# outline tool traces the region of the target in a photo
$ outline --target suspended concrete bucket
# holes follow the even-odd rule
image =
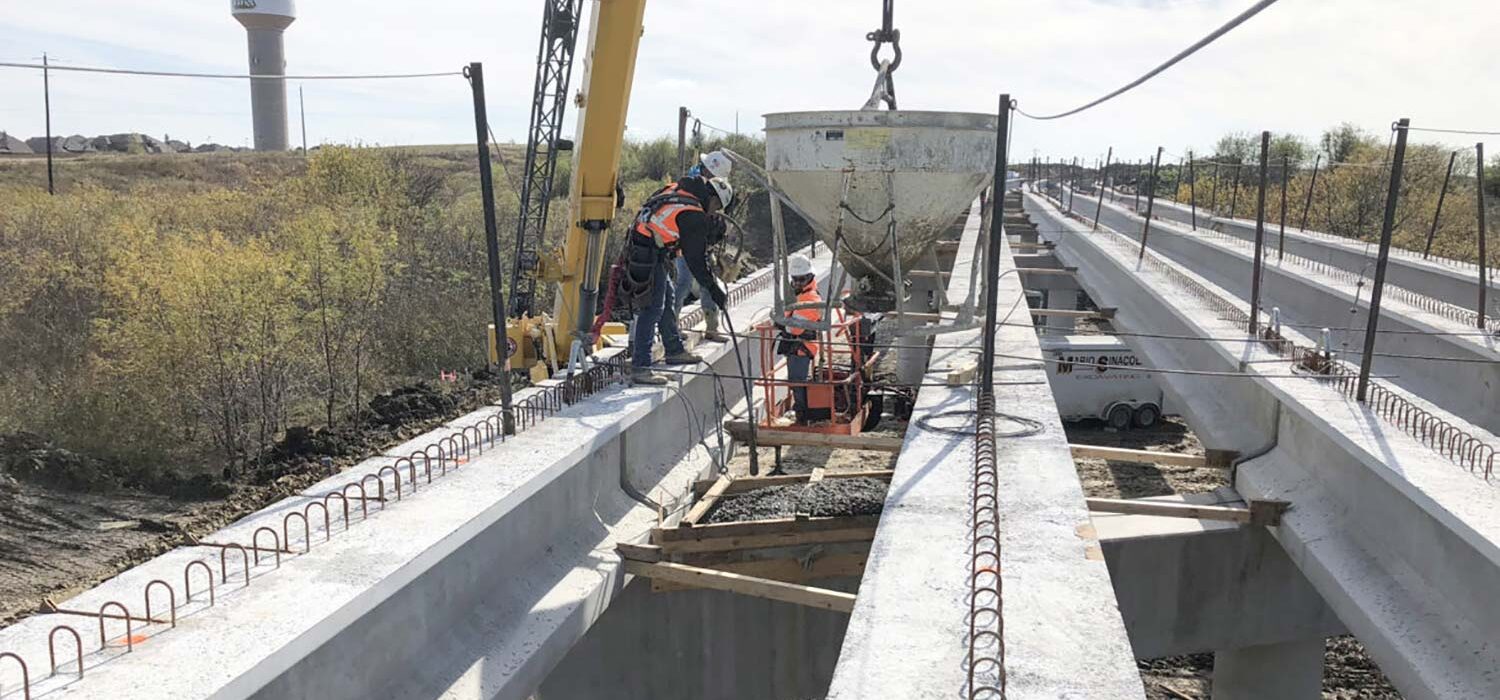
[[[862,282],[859,296],[873,299],[891,296],[890,281],[900,278],[931,253],[934,244],[991,181],[994,167],[996,116],[984,114],[951,112],[859,110],[775,113],[766,115],[766,164],[774,184],[790,198],[828,246],[840,252],[841,263]]]

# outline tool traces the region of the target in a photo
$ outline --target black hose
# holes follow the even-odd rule
[[[754,409],[754,396],[749,377],[749,368],[744,363],[740,350],[739,337],[734,327],[732,316],[727,308],[721,308],[720,311],[725,322],[731,338],[737,370],[740,375],[747,405],[748,414],[749,456],[750,473],[753,477],[759,474],[757,435],[757,419]]]

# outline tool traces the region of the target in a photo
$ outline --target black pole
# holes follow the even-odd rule
[[[482,63],[473,61],[464,71],[470,82],[473,94],[477,149],[479,165],[493,317],[495,328],[495,343],[500,375],[503,430],[506,434],[515,434],[514,415],[512,408],[506,316],[501,277],[501,270],[488,135],[487,113],[485,99]]]
[[[1270,131],[1262,132],[1256,219],[1255,242],[1251,287],[1251,306],[1248,332],[1253,336],[1258,335],[1258,315],[1260,306],[1261,288],[1264,254],[1265,203],[1268,169]]]
[[[1478,313],[1477,324],[1480,329],[1485,329],[1486,305],[1486,299],[1488,283],[1488,265],[1486,245],[1487,234],[1486,227],[1484,167],[1484,143],[1476,143],[1477,163],[1476,183],[1477,187],[1479,278]]]
[[[1213,179],[1211,189],[1211,200],[1209,210],[1211,215],[1217,215],[1218,210],[1217,205],[1217,195],[1220,173],[1220,163],[1215,161],[1214,168]]]
[[[1231,203],[1228,218],[1233,219],[1237,217],[1237,205],[1238,193],[1243,163],[1237,162],[1234,167],[1234,176],[1232,188]]]
[[[679,127],[678,132],[677,159],[677,177],[680,178],[686,175],[687,170],[686,163],[686,130],[689,111],[685,106],[680,106],[678,114]]]
[[[1398,130],[1382,227],[1380,244],[1370,302],[1356,398],[1361,402],[1367,401],[1369,378],[1374,354],[1374,346],[1378,330],[1381,300],[1392,239],[1392,235],[1406,147],[1409,119],[1401,118],[1396,126]]]
[[[1313,196],[1321,159],[1321,152],[1315,157],[1315,164],[1309,185],[1303,214],[1302,212],[1300,230],[1305,232]]]
[[[49,195],[55,194],[54,165],[53,160],[54,151],[50,124],[50,75],[49,60],[45,51],[42,58],[44,69],[44,95],[45,129],[47,165],[48,187]]]
[[[1450,159],[1445,176],[1431,227],[1424,246],[1424,260],[1429,257],[1439,223],[1441,213],[1450,181],[1456,157],[1458,151],[1454,150],[1450,155]]]
[[[996,337],[998,318],[998,286],[1001,249],[1004,239],[1003,216],[1005,174],[1007,165],[1007,136],[1011,101],[1009,94],[1001,94],[999,102],[999,117],[997,123],[997,143],[995,157],[993,209],[991,215],[991,229],[985,252],[985,288],[986,319],[982,339],[980,392],[987,393],[993,390]]]
[[[1139,215],[1139,202],[1141,186],[1141,182],[1143,174],[1143,168],[1138,164],[1136,168],[1137,171],[1133,189],[1134,193],[1132,212]]]
[[[1107,189],[1108,183],[1107,175],[1112,157],[1112,145],[1108,150],[1103,170],[1101,172],[1101,178],[1099,198],[1096,208],[1096,213],[1093,225],[1093,230],[1097,231],[1103,203],[1105,189]]]
[[[1179,157],[1179,164],[1175,174],[1173,186],[1170,191],[1170,198],[1174,203],[1178,203],[1177,196],[1183,177],[1183,168],[1185,160],[1183,157]]]
[[[1284,253],[1284,247],[1286,228],[1287,196],[1288,182],[1290,178],[1289,163],[1289,157],[1283,154],[1280,212],[1280,227],[1278,247],[1278,261],[1281,261]]]
[[[1196,184],[1195,163],[1193,153],[1189,150],[1188,157],[1190,195],[1191,217],[1192,229],[1196,231]]]
[[[1151,168],[1149,181],[1148,202],[1142,234],[1140,250],[1138,256],[1138,261],[1142,259],[1146,250],[1154,203],[1160,159],[1163,148],[1159,147]]]
[[[305,110],[305,104],[303,92],[303,87],[299,84],[299,114],[303,154],[305,158],[308,156],[308,151],[306,131]]]

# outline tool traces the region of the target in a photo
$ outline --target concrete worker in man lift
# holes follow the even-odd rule
[[[818,331],[777,323],[780,332],[776,350],[778,354],[787,357],[787,381],[808,381],[811,377],[811,367],[820,350]],[[815,323],[823,321],[823,303],[810,259],[801,254],[794,254],[788,257],[787,268],[796,300],[792,308],[787,311],[787,316]],[[792,387],[792,395],[797,424],[804,425],[810,422],[808,407],[808,392],[806,387]]]
[[[686,365],[700,363],[701,357],[686,351],[677,326],[673,277],[674,260],[679,254],[684,258],[692,277],[720,310],[727,307],[727,294],[709,269],[707,249],[710,241],[722,235],[723,219],[714,215],[733,202],[733,190],[728,181],[718,177],[707,179],[686,177],[654,194],[643,204],[630,231],[622,255],[626,266],[622,282],[638,313],[631,337],[633,379],[638,384],[665,385],[669,379],[651,372],[653,340],[659,331],[666,353],[665,362],[670,365]]]
[[[675,283],[674,312],[680,316],[682,307],[690,293],[696,292],[704,314],[705,330],[703,339],[711,342],[725,342],[728,338],[719,332],[719,308],[701,286],[695,284],[686,253],[677,258],[675,264]],[[700,163],[694,165],[683,179],[692,179],[706,182],[716,177],[728,179],[732,170],[732,162],[721,150],[700,155]],[[710,228],[714,236],[708,243],[708,248],[712,248],[722,240],[725,229],[721,224]],[[680,180],[677,184],[681,188],[685,184]]]

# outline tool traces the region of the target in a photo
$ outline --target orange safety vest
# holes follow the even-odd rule
[[[808,336],[802,342],[810,357],[817,358],[820,348],[817,331],[788,326],[787,332],[795,336]],[[814,281],[797,293],[797,304],[822,304],[823,300]],[[799,309],[789,312],[787,316],[794,316],[810,322],[820,322],[823,317],[822,309],[818,307],[799,308]]]
[[[680,238],[680,231],[676,218],[682,213],[688,211],[704,212],[700,201],[674,183],[659,191],[645,202],[637,216],[634,228],[635,233],[653,241],[658,248],[671,248],[676,246]]]

